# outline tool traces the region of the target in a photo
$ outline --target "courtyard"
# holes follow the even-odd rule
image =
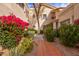
[[[65,3],[64,2],[63,7],[61,3],[55,3],[57,4],[51,3],[15,3],[11,4],[7,3],[3,3],[1,4],[0,5],[0,56],[79,56],[79,7],[78,9],[79,5],[78,3],[71,3],[69,4]]]

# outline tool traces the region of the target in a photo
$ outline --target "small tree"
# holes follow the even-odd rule
[[[38,33],[40,33],[40,28],[39,17],[40,12],[42,4],[41,3],[37,4],[33,3],[33,5],[35,12],[37,20],[38,26]]]

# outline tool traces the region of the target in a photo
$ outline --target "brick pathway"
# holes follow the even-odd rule
[[[43,39],[41,36],[37,38],[33,41],[35,42],[33,51],[29,54],[27,55],[32,56],[63,56],[64,54],[57,48],[51,43],[48,42],[44,40]]]

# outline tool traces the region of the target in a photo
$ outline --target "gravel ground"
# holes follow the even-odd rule
[[[79,56],[79,48],[70,48],[65,46],[61,44],[60,43],[58,39],[56,37],[56,41],[51,44],[53,44],[59,49],[60,49],[61,52],[64,53],[65,56]]]

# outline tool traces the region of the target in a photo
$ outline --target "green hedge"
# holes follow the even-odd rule
[[[73,47],[75,47],[78,42],[79,44],[79,25],[64,25],[62,26],[61,26],[59,30],[59,34],[60,42],[66,46]]]

